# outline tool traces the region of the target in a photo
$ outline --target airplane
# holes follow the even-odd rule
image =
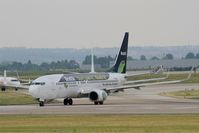
[[[97,73],[88,73],[66,74],[55,74],[42,76],[32,81],[31,85],[29,87],[29,94],[31,95],[39,101],[39,106],[42,107],[46,102],[54,99],[58,99],[63,98],[63,105],[72,105],[73,103],[72,98],[81,98],[85,97],[90,99],[91,102],[94,102],[95,105],[100,105],[104,103],[110,93],[114,93],[122,91],[126,89],[132,89],[130,88],[140,89],[140,87],[151,85],[167,84],[174,83],[178,83],[189,79],[191,75],[191,72],[186,79],[171,81],[166,81],[151,83],[146,83],[134,84],[136,81],[132,81],[133,85],[129,80],[127,85],[126,83],[128,75],[126,73],[127,56],[128,48],[128,42],[129,34],[130,33],[126,32],[119,52],[115,61],[115,63],[109,72]],[[148,80],[143,80],[146,81]]]
[[[7,77],[7,74],[5,69],[4,72],[4,76],[0,77],[0,83],[1,91],[5,91],[7,87],[8,88],[15,88],[16,92],[18,90],[18,86],[20,86],[20,82],[17,78],[13,77]]]

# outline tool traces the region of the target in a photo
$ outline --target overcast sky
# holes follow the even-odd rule
[[[102,47],[119,47],[123,37],[124,32],[127,31],[130,33],[130,46],[147,46],[151,45],[155,46],[180,45],[199,45],[199,0],[0,0],[0,47],[26,47],[33,48],[31,47],[46,48],[79,48]]]

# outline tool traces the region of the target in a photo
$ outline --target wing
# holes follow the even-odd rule
[[[19,86],[13,85],[6,85],[0,84],[0,87],[13,88],[17,89],[15,88],[20,89],[29,89],[29,86],[23,85],[17,85]]]
[[[164,80],[168,78],[168,74],[166,77],[158,78],[147,79],[141,80],[127,81],[125,82],[126,86],[128,84],[132,84],[146,82],[157,81]]]
[[[31,84],[33,80],[28,79],[30,80],[20,79],[19,78],[20,83],[23,87],[23,85],[27,86],[25,85],[30,85]]]
[[[134,76],[138,76],[147,74],[151,74],[152,73],[148,71],[146,72],[134,73],[135,74],[129,73],[126,75],[125,76],[126,78]]]
[[[107,93],[113,93],[125,90],[125,89],[129,89],[133,88],[136,89],[140,89],[140,87],[149,86],[157,85],[168,84],[179,83],[190,79],[192,70],[191,70],[187,78],[181,80],[167,81],[158,82],[150,83],[144,83],[132,85],[125,85],[116,87],[112,87],[104,89]]]
[[[141,75],[150,74],[158,74],[164,72],[164,70],[162,66],[163,65],[159,66],[152,71],[141,72],[139,73],[131,74],[131,73],[126,75],[125,77],[139,76]]]

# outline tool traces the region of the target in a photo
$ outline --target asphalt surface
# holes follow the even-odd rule
[[[186,89],[199,89],[199,84],[172,84],[168,85],[162,85],[156,86],[144,87],[140,90],[131,89],[116,94],[112,94],[104,103],[104,105],[95,105],[86,98],[77,99],[73,99],[75,104],[71,106],[65,106],[61,103],[53,103],[47,104],[46,103],[44,107],[40,107],[36,104],[32,105],[18,105],[4,106],[0,106],[0,114],[22,114],[20,115],[27,114],[194,114],[199,113],[199,100],[183,99],[179,99],[168,97],[160,96],[159,93],[163,92],[183,90]]]

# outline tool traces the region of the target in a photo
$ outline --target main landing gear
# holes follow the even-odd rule
[[[3,87],[2,86],[1,91],[5,91],[6,89],[7,88]]]
[[[70,98],[66,98],[66,100],[65,98],[63,102],[64,104],[65,105],[72,105],[73,104],[73,100]]]
[[[98,105],[103,105],[103,101],[95,101],[94,104],[96,105],[100,104]]]
[[[43,107],[44,105],[44,101],[40,101],[39,104],[40,107]]]

